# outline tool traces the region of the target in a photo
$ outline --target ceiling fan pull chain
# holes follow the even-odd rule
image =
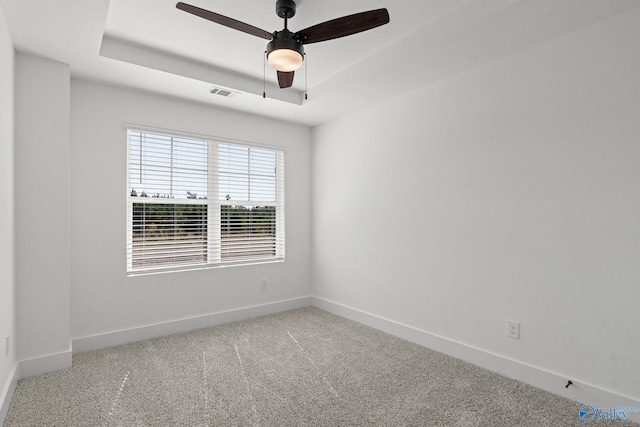
[[[304,60],[305,66],[305,100],[308,100],[308,64],[307,55],[305,52],[304,54],[305,62]]]
[[[267,98],[266,97],[266,57],[267,53],[265,49],[263,56],[263,99]]]

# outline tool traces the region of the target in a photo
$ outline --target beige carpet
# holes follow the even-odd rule
[[[578,415],[580,404],[518,382],[315,308],[308,308],[117,347],[75,355],[71,369],[19,381],[4,426],[361,426],[584,426]],[[587,425],[618,425],[621,421],[597,420]]]

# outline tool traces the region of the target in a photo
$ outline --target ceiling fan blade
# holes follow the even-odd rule
[[[296,33],[302,43],[307,44],[330,40],[362,32],[389,23],[390,19],[387,9],[383,8],[346,16],[321,23],[302,30]]]
[[[292,86],[295,72],[294,71],[288,72],[277,71],[278,82],[280,88],[287,88]]]
[[[272,33],[231,18],[194,6],[181,2],[177,2],[176,8],[205,19],[224,26],[252,35],[266,39],[270,41],[273,37]]]

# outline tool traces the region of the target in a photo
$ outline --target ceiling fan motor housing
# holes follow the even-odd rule
[[[267,48],[267,57],[274,51],[280,49],[287,49],[295,51],[299,53],[304,58],[304,48],[302,43],[298,39],[293,32],[287,29],[282,29],[284,30],[274,32],[274,36],[272,41],[268,43]]]

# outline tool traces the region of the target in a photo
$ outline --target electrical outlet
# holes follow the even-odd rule
[[[267,279],[261,279],[260,283],[261,285],[261,291],[265,291],[269,289],[268,288]]]
[[[8,334],[5,338],[5,356],[8,357],[10,353],[11,348],[10,345],[10,337]]]
[[[520,323],[516,321],[508,320],[507,321],[507,336],[514,339],[520,339]]]

